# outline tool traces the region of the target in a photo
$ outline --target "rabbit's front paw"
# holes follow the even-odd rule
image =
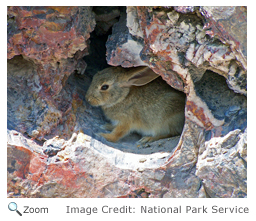
[[[138,142],[138,143],[143,144],[145,143],[154,141],[154,138],[150,136],[144,136],[146,137],[142,137]]]
[[[99,135],[103,136],[105,139],[111,142],[117,142],[118,139],[114,134],[110,133],[109,134],[105,133],[99,133]]]
[[[101,128],[109,131],[111,131],[116,127],[114,125],[110,123],[107,123],[103,125],[102,124]]]

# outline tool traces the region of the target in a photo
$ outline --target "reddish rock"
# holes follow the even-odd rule
[[[83,51],[88,46],[85,44],[86,40],[90,37],[90,33],[93,29],[95,25],[93,18],[93,14],[90,14],[90,9],[87,7],[83,8],[73,7],[22,7],[12,6],[8,8],[8,54],[8,59],[21,54],[40,63],[44,64],[48,62],[55,64],[57,62],[72,56],[79,50]],[[83,24],[77,21],[85,17],[81,14],[85,12],[88,13],[87,23],[85,19]],[[79,25],[83,25],[85,27],[79,27]]]
[[[88,54],[88,39],[95,26],[95,20],[91,7],[24,7],[12,6],[8,8],[8,38],[7,47],[8,67],[8,121],[12,128],[28,133],[32,137],[43,140],[45,135],[49,134],[61,123],[68,123],[68,131],[74,129],[75,119],[74,115],[71,111],[72,105],[78,103],[71,97],[75,96],[75,90],[73,94],[68,92],[63,88],[70,74],[76,70],[79,73],[83,74],[86,68],[86,63],[81,59]],[[21,83],[21,87],[17,87],[16,83]],[[22,55],[23,59],[17,55]],[[65,136],[64,130],[63,135]]]
[[[87,40],[90,36],[90,32],[92,32],[95,26],[94,16],[90,7],[55,7],[51,6],[47,7],[24,7],[12,6],[8,8],[8,27],[7,58],[10,59],[17,55],[23,55],[24,58],[32,60],[37,66],[37,71],[40,78],[40,82],[44,91],[52,96],[56,95],[61,91],[63,82],[62,81],[76,69],[76,65],[79,63],[79,59],[88,54],[88,49]],[[82,52],[79,57],[73,58],[78,51]]]
[[[181,151],[171,154],[171,158],[167,156],[163,157],[160,152],[153,157],[149,155],[138,155],[133,158],[133,154],[126,153],[101,144],[95,140],[81,133],[77,134],[63,144],[64,149],[55,156],[49,157],[42,153],[42,148],[39,152],[30,151],[39,146],[23,137],[21,134],[14,131],[8,131],[8,197],[115,197],[178,197],[186,195],[192,197],[205,197],[203,188],[200,180],[195,176],[196,150],[194,145],[195,141],[191,140],[191,149],[184,150],[183,145],[180,147]],[[62,143],[61,138],[53,138],[52,143],[48,140],[48,144],[56,145],[57,140]],[[152,168],[148,168],[144,165],[148,161],[152,161],[152,165],[159,165]],[[194,129],[187,127],[184,133],[189,135]],[[162,165],[156,162],[162,158]],[[146,161],[139,160],[145,156]],[[20,147],[16,147],[16,143],[20,143]],[[183,170],[178,169],[183,165]],[[108,154],[107,158],[104,152]],[[20,166],[21,162],[24,166]],[[15,192],[18,188],[19,192]]]
[[[247,69],[247,38],[244,36],[247,36],[247,7],[243,6],[244,7],[235,7],[237,6],[229,7],[224,7],[218,6],[220,7],[200,7],[200,11],[206,19],[205,29],[207,29],[206,33],[213,37],[213,36],[217,36],[223,43],[228,43],[231,47],[232,51],[236,56],[237,60],[242,64],[245,69]]]

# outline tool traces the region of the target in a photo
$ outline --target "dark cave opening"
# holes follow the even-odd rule
[[[123,6],[93,6],[93,12],[95,13],[96,25],[95,30],[91,33],[90,37],[90,41],[89,54],[82,59],[87,63],[87,67],[85,71],[85,74],[91,77],[97,72],[105,68],[109,67],[106,60],[106,43],[109,37],[112,33],[112,29],[113,25],[119,21],[121,13],[125,13],[127,7]]]

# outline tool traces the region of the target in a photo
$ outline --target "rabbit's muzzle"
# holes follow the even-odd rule
[[[86,100],[90,105],[95,106],[100,106],[100,102],[96,97],[90,96],[86,96]]]

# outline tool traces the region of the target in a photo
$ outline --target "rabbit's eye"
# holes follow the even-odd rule
[[[109,87],[109,85],[105,85],[107,84],[101,86],[101,90],[107,90]]]

